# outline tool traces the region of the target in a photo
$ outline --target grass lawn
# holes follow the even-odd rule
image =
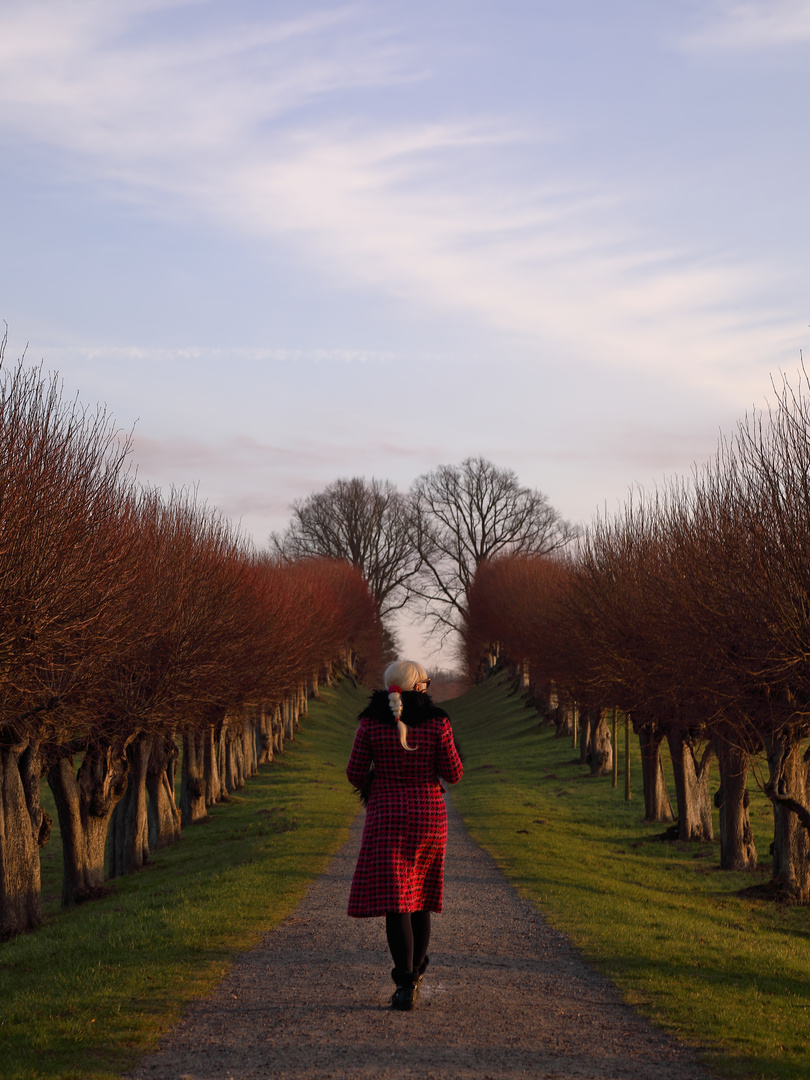
[[[493,853],[510,880],[652,1019],[700,1048],[713,1071],[731,1077],[810,1078],[810,1053],[804,1036],[810,1013],[810,912],[740,898],[739,889],[769,876],[768,866],[751,875],[719,872],[719,846],[661,842],[662,826],[644,825],[637,740],[632,740],[632,801],[625,803],[623,776],[614,790],[610,778],[591,779],[567,739],[557,739],[503,679],[494,679],[447,704],[465,757],[465,778],[452,794],[474,837]],[[144,872],[112,882],[108,897],[65,913],[58,909],[61,863],[57,836],[42,852],[47,919],[43,928],[0,945],[0,1076],[22,1080],[118,1078],[171,1027],[188,1001],[211,991],[237,952],[250,947],[289,913],[344,838],[358,805],[343,774],[355,728],[354,718],[368,695],[345,684],[313,703],[295,742],[228,804],[215,807],[210,822],[185,831],[179,844],[157,853]],[[770,806],[752,780],[752,819],[759,856],[767,863],[772,821]]]
[[[143,872],[111,882],[110,895],[67,912],[60,912],[61,858],[58,831],[42,853],[46,920],[41,929],[0,944],[0,1076],[22,1080],[119,1077],[173,1025],[187,1001],[210,992],[237,953],[252,946],[291,911],[342,841],[359,806],[343,774],[356,727],[355,718],[368,693],[343,684],[338,690],[323,690],[323,701],[310,703],[310,714],[287,751],[227,803],[213,808],[211,821],[184,831],[180,843],[156,853]]]
[[[452,795],[474,838],[492,853],[513,885],[574,941],[590,962],[620,987],[626,999],[659,1024],[700,1048],[710,1069],[727,1077],[810,1078],[810,911],[740,898],[740,889],[770,877],[769,853],[773,825],[770,805],[752,779],[752,823],[762,868],[750,874],[719,871],[719,845],[660,841],[664,826],[644,824],[638,740],[632,739],[631,769],[633,798],[625,802],[623,774],[614,790],[610,778],[591,778],[568,739],[559,739],[500,677],[446,704],[465,757],[465,776]],[[619,746],[623,771],[624,732],[620,729]],[[719,786],[715,764],[710,788]],[[674,806],[674,784],[667,782]]]

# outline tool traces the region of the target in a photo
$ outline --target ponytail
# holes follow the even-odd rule
[[[402,747],[406,750],[411,751],[418,749],[409,745],[407,741],[407,728],[404,722],[400,719],[403,707],[401,695],[401,688],[395,685],[391,685],[388,689],[389,705],[396,721]]]

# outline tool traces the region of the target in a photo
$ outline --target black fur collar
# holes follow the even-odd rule
[[[446,711],[434,704],[427,693],[415,691],[402,691],[403,709],[401,719],[409,727],[416,727],[430,719],[447,719]],[[375,689],[368,704],[360,714],[359,719],[368,718],[393,726],[396,722],[389,703],[388,691]]]

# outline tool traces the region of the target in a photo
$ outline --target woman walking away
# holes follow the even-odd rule
[[[392,1009],[413,1010],[418,994],[419,982],[427,965],[431,912],[441,912],[447,827],[446,811],[440,778],[454,785],[462,778],[462,767],[447,714],[433,703],[427,693],[429,682],[423,667],[407,659],[389,665],[384,674],[386,690],[375,691],[362,713],[347,771],[350,782],[367,798],[367,813],[361,846],[351,888],[348,915],[355,917],[385,916],[387,938],[394,965],[392,975],[396,988],[390,1002]]]

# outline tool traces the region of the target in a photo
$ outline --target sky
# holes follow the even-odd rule
[[[385,477],[403,488],[431,468],[480,454],[513,471],[574,523],[620,508],[634,484],[650,487],[705,460],[747,410],[764,405],[774,376],[796,373],[809,338],[807,68],[810,57],[810,0],[376,0],[354,3],[259,0],[0,0],[0,318],[8,324],[7,360],[21,356],[60,374],[69,393],[106,406],[125,432],[134,428],[133,458],[142,481],[165,487],[191,485],[262,545],[288,521],[290,504],[342,476]],[[431,650],[405,629],[409,651]]]

